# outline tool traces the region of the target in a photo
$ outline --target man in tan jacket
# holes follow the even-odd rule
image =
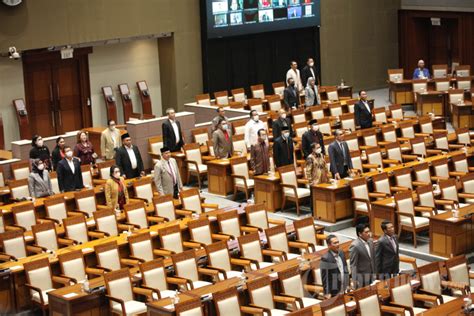
[[[232,136],[230,130],[229,130],[227,121],[225,119],[221,118],[218,123],[217,128],[212,134],[212,138],[214,150],[214,154],[216,158],[222,159],[231,157],[233,153],[233,149]]]
[[[120,131],[116,128],[116,124],[114,120],[108,120],[108,128],[103,131],[101,135],[101,154],[104,160],[109,160],[115,158],[115,149],[121,147],[121,142]]]
[[[173,158],[171,158],[171,153],[169,148],[163,147],[161,150],[161,155],[162,159],[155,164],[154,169],[154,179],[155,185],[158,191],[162,195],[167,195],[172,194],[175,199],[177,199],[180,191],[181,191],[183,186],[182,184],[178,166],[176,160]]]

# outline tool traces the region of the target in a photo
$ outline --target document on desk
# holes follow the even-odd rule
[[[78,296],[78,294],[74,292],[66,294],[63,295],[63,297],[67,298],[71,298],[77,296]]]

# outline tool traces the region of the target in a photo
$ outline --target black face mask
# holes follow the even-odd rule
[[[295,85],[294,81],[293,83],[290,83],[291,88],[292,87],[296,86]]]

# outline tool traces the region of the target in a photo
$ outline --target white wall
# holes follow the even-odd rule
[[[11,149],[10,142],[20,138],[17,118],[12,103],[13,99],[25,98],[24,93],[23,68],[21,60],[12,60],[8,58],[0,58],[0,111],[3,121],[4,126],[5,144],[6,149]]]
[[[107,121],[107,117],[104,98],[101,90],[102,86],[112,86],[116,100],[119,123],[123,123],[123,108],[118,88],[118,84],[127,83],[131,92],[131,96],[135,112],[141,113],[141,103],[136,85],[137,81],[146,80],[151,97],[153,114],[159,117],[162,113],[158,47],[158,43],[156,39],[150,40],[143,40],[111,45],[94,47],[93,52],[89,57],[90,80],[93,123],[94,126],[105,126]]]
[[[474,12],[474,0],[401,0],[402,9],[417,10],[430,10],[445,11],[468,12]]]

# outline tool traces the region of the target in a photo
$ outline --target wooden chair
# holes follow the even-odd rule
[[[170,289],[170,284],[183,284],[183,282],[178,281],[174,278],[167,276],[163,259],[155,259],[150,261],[144,262],[139,264],[139,269],[142,276],[142,283],[141,287],[148,290],[152,291],[152,295],[151,295],[154,300],[157,300],[174,296],[176,292]]]
[[[255,110],[260,113],[264,111],[262,99],[258,98],[247,99],[247,104],[250,111]]]
[[[154,215],[157,219],[162,217],[163,221],[173,221],[181,217],[191,217],[192,213],[187,211],[181,210],[177,210],[175,207],[173,197],[172,195],[165,195],[161,196],[153,196],[153,202],[155,213]]]
[[[465,175],[461,177],[460,177],[459,181],[461,182],[463,192],[458,194],[474,194],[474,173],[469,173]],[[474,199],[468,198],[470,197],[465,196],[464,198],[466,202],[467,203],[472,204],[474,201]]]
[[[303,109],[297,109],[295,110],[291,110],[292,119],[294,124],[301,123],[306,123],[307,125],[307,121],[305,115],[305,110]]]
[[[201,176],[207,176],[207,165],[203,165],[201,153],[199,144],[193,143],[190,144],[185,144],[183,147],[186,158],[185,163],[186,161],[187,167],[187,178],[186,183],[189,183],[190,175],[196,176],[198,180],[199,188],[201,188]]]
[[[438,301],[438,304],[442,304],[446,303],[455,299],[455,297],[448,295],[444,295],[442,287],[452,288],[453,284],[442,280],[442,276],[440,272],[439,262],[431,262],[433,263],[426,264],[417,268],[417,274],[420,279],[421,285],[418,289],[418,293],[419,292],[437,297]]]
[[[382,172],[373,176],[372,178],[374,193],[376,193],[385,194],[387,197],[392,195],[393,193],[398,191],[397,187],[392,187],[390,184],[390,180],[388,175],[386,172]],[[401,189],[401,191],[406,191],[402,189]]]
[[[453,289],[453,295],[460,296],[469,294],[465,292],[474,292],[474,286],[471,286],[471,279],[474,279],[474,273],[471,272],[468,265],[467,260],[465,255],[461,255],[449,259],[445,262],[448,278],[449,281],[465,286],[464,290],[457,289]]]
[[[389,106],[390,117],[389,121],[400,121],[404,119],[404,114],[402,108],[400,104],[394,104]]]
[[[141,200],[136,202],[132,202],[124,205],[124,211],[126,218],[126,225],[132,226],[137,229],[148,228],[153,223],[160,223],[164,221],[162,218],[147,215],[147,212],[144,204]]]
[[[371,208],[370,197],[386,197],[386,193],[380,194],[382,193],[369,193],[369,191],[366,178],[362,177],[361,178],[357,178],[349,182],[351,188],[352,196],[352,200],[354,204],[354,211],[355,217],[360,216],[366,216],[371,217]]]
[[[222,240],[227,240],[228,238],[220,235],[211,233],[210,223],[208,218],[199,218],[188,222],[188,229],[190,237],[189,243],[190,242],[198,244],[202,247],[212,244],[214,242]]]
[[[191,132],[193,139],[193,143],[197,143],[201,146],[201,150],[207,151],[208,150],[207,143],[210,139],[208,129],[207,127],[203,128],[196,128],[191,130]]]
[[[421,134],[415,133],[414,124],[412,121],[407,120],[399,123],[399,126],[402,137],[399,137],[399,140],[407,142],[408,141],[418,136],[419,137],[427,137],[430,135],[426,134]]]
[[[448,159],[445,157],[437,159],[431,161],[431,165],[434,172],[434,176],[431,178],[437,181],[444,179],[448,179],[451,176],[455,177],[464,175],[466,173],[460,172],[453,172],[449,171]]]
[[[428,309],[424,308],[416,307],[415,304],[416,301],[420,302],[427,302],[436,303],[437,298],[434,296],[423,294],[413,293],[409,275],[403,274],[389,279],[389,284],[391,305],[403,308],[412,315],[417,315],[426,311]]]
[[[356,99],[350,99],[346,101],[346,105],[348,110],[348,113],[355,113],[355,104],[359,101]]]
[[[201,300],[198,298],[192,298],[192,299],[179,303],[175,304],[175,308],[176,316],[203,316],[205,315],[203,311]]]
[[[268,96],[267,99],[269,110],[272,112],[278,112],[282,107],[281,99],[283,94],[280,96],[279,94],[275,94],[275,95]]]
[[[398,142],[394,142],[392,143],[386,143],[385,146],[387,157],[390,160],[394,160],[399,162],[400,163],[417,160],[418,157],[415,155],[411,155],[403,154],[402,150]]]
[[[422,134],[431,134],[429,135],[436,133],[447,133],[447,130],[445,129],[434,129],[433,126],[432,120],[430,116],[421,116],[418,121],[420,128]]]
[[[417,137],[410,139],[411,152],[415,155],[420,156],[423,158],[429,156],[442,154],[442,150],[432,149],[427,149],[426,146],[425,141],[425,137]]]
[[[31,197],[30,194],[28,184],[28,179],[22,179],[20,180],[12,180],[8,182],[8,186],[11,194],[11,199],[15,200],[19,200],[26,199]]]
[[[135,296],[140,293],[137,289],[133,287],[129,269],[121,269],[119,270],[110,272],[104,275],[104,280],[107,292],[106,296],[109,301],[111,314],[128,315],[147,315],[147,307],[145,303],[137,300]]]
[[[413,171],[415,175],[415,181],[413,181],[414,186],[427,185],[431,185],[432,180],[437,181],[434,179],[432,179],[428,163],[420,163],[413,166]]]
[[[218,271],[211,269],[198,267],[197,259],[195,250],[191,249],[183,252],[172,255],[171,257],[173,264],[175,275],[175,277],[180,278],[186,280],[186,290],[191,290],[207,286],[212,284],[212,282],[202,280],[204,276],[206,276],[214,278],[218,278]]]
[[[134,197],[135,199],[139,199],[143,201],[148,204],[152,202],[154,195],[159,193],[153,191],[153,179],[150,177],[143,177],[139,179],[137,179],[132,183],[134,191]]]
[[[331,136],[333,132],[332,131],[330,120],[330,118],[326,117],[322,119],[320,119],[318,120],[318,124],[320,128],[320,132],[325,136]]]
[[[448,65],[446,64],[439,65],[439,64],[437,65],[432,65],[433,78],[446,78],[448,73]],[[439,91],[438,89],[437,91]]]
[[[413,190],[413,185],[411,175],[411,168],[409,167],[404,167],[406,168],[395,169],[393,170],[393,174],[395,181],[397,187],[402,188],[408,190]]]
[[[350,171],[355,174],[358,175],[360,175],[364,170],[364,165],[362,162],[361,152],[358,150],[353,150],[355,151],[350,151],[350,154],[353,167]]]
[[[73,216],[75,217],[70,217],[62,219],[63,228],[64,226],[65,235],[63,238],[72,242],[76,244],[82,244],[88,242],[92,238],[98,239],[104,237],[104,234],[96,233],[92,231],[88,231],[86,220],[83,216]]]
[[[443,92],[447,92],[451,88],[451,84],[450,79],[444,78],[434,78],[435,86],[435,91]]]
[[[214,92],[214,96],[216,105],[223,106],[227,106],[229,103],[229,99],[228,92],[227,90],[223,90],[225,91]]]
[[[269,250],[281,252],[285,261],[294,259],[299,257],[300,254],[290,252],[290,248],[295,248],[302,252],[309,252],[309,245],[305,243],[301,243],[296,241],[289,241],[287,235],[285,225],[279,225],[271,228],[266,229],[265,233],[267,241],[267,245]]]
[[[305,187],[303,188],[298,187],[298,182],[296,176],[296,170],[293,164],[292,165],[284,166],[277,169],[280,175],[281,181],[281,185],[283,189],[283,198],[281,210],[284,210],[285,204],[286,206],[286,201],[293,201],[296,205],[296,212],[299,217],[300,213],[300,204],[302,201],[310,199],[311,190]]]
[[[14,163],[10,164],[12,173],[14,180],[19,180],[28,179],[30,172],[30,165],[29,161],[22,161]]]
[[[0,243],[2,251],[0,254],[0,261],[6,262],[11,261],[16,261],[19,259],[24,258],[30,255],[42,253],[42,249],[31,245],[27,245],[25,239],[24,235],[22,230],[17,229],[7,231],[0,234]]]
[[[247,157],[237,157],[235,158],[231,158],[230,161],[232,172],[231,176],[233,180],[234,186],[234,200],[236,200],[237,192],[240,191],[244,192],[247,200],[248,200],[250,193],[254,188],[254,180],[250,178],[248,167]]]
[[[465,153],[460,153],[458,154],[453,154],[451,157],[451,161],[454,167],[454,172],[465,173],[474,172],[474,167],[470,167],[468,163],[467,157]]]
[[[197,104],[202,105],[211,105],[211,101],[210,96],[209,94],[198,94],[200,95],[196,95],[195,99],[197,103]]]
[[[286,88],[285,82],[275,82],[277,83],[272,83],[272,85],[273,91],[275,95],[279,95],[282,98],[284,94],[285,86]]]
[[[331,117],[334,118],[338,119],[343,113],[343,111],[342,106],[340,102],[335,102],[333,103],[329,103],[328,106],[330,113]]]
[[[68,279],[70,283],[77,284],[83,284],[87,280],[89,276],[101,276],[104,271],[86,267],[83,251],[79,250],[73,250],[58,255],[58,259],[61,271],[60,277]]]
[[[328,247],[320,244],[324,244],[326,237],[323,233],[318,233],[314,224],[314,220],[311,216],[303,219],[294,221],[293,223],[295,231],[296,237],[296,242],[303,243],[307,244],[307,251],[311,253],[322,250]],[[318,231],[321,232],[321,229]]]
[[[383,160],[381,151],[379,147],[371,147],[366,149],[366,154],[368,162],[367,168],[384,168],[392,165],[396,165],[400,163],[400,161],[396,160],[388,159],[384,159]]]
[[[428,217],[434,214],[438,214],[446,212],[442,210],[444,206],[448,205],[452,207],[454,203],[453,201],[442,200],[434,198],[433,187],[431,184],[427,185],[417,186],[416,190],[418,201],[418,209],[424,217]],[[427,212],[423,212],[423,208],[428,208]]]
[[[117,221],[116,215],[114,210],[109,209],[107,210],[103,210],[94,212],[93,214],[96,230],[93,231],[97,233],[107,237],[112,236],[117,236],[120,232],[130,230],[132,229],[132,226],[120,224]]]
[[[371,147],[378,147],[379,145],[377,137],[377,132],[375,128],[369,128],[361,131],[361,134],[364,142],[364,146],[360,146],[360,148],[364,150]]]
[[[433,134],[434,144],[434,148],[440,150],[445,151],[458,150],[464,147],[463,145],[457,144],[450,144],[448,140],[448,136],[447,132],[438,132],[440,133],[435,133]]]
[[[457,143],[466,146],[470,146],[474,143],[474,139],[471,139],[470,133],[468,128],[464,127],[465,128],[459,128],[455,130],[457,139]]]
[[[15,224],[11,226],[20,228],[24,231],[31,231],[31,227],[38,223],[37,215],[35,210],[34,203],[28,202],[24,204],[16,205],[12,206],[11,210],[13,214],[14,222]]]
[[[311,115],[312,119],[316,119],[319,123],[319,120],[324,118],[325,117],[324,113],[324,109],[322,105],[318,105],[311,107]]]
[[[358,140],[358,136],[357,133],[353,133],[351,134],[345,135],[345,137],[344,139],[347,144],[350,151],[356,151],[360,149]]]
[[[254,85],[250,86],[250,89],[252,94],[252,98],[256,98],[265,99],[265,95],[264,88],[263,84],[256,84],[258,85]]]
[[[457,88],[458,89],[464,90],[467,91],[471,90],[472,84],[472,79],[473,78],[469,77],[465,79],[462,79],[458,78],[456,82]]]
[[[381,132],[385,143],[389,143],[398,142],[397,138],[396,131],[395,127],[392,125],[386,125],[388,126],[384,126],[381,128]]]
[[[130,267],[138,265],[138,261],[124,258],[120,257],[117,241],[114,241],[98,244],[94,247],[94,251],[96,255],[97,264],[96,268],[100,270],[104,271],[104,273],[109,273],[113,271],[117,271],[124,267]]]
[[[405,315],[405,309],[403,308],[393,306],[381,305],[379,299],[377,288],[371,286],[359,289],[353,292],[353,294],[357,307],[358,315],[365,316],[374,316],[378,315],[380,316],[384,313],[396,314],[401,315]]]
[[[240,236],[246,231],[247,227],[240,225],[239,215],[237,210],[230,210],[216,215],[219,228],[218,234],[222,236],[226,236],[230,239],[235,239]],[[250,228],[250,232],[256,231],[254,230],[256,229]]]
[[[321,301],[312,297],[306,297],[305,294],[306,292],[313,293],[318,293],[319,291],[317,287],[313,285],[309,284],[304,284],[298,267],[295,266],[286,270],[278,272],[278,278],[280,283],[281,289],[281,294],[290,297],[295,298],[300,308],[304,308],[315,305],[321,303]]]
[[[69,216],[75,216],[82,215],[82,213],[76,212],[68,212],[66,206],[66,201],[64,196],[54,196],[44,199],[44,204],[46,212],[46,216],[45,219],[49,220],[57,224],[61,224],[63,219]]]
[[[142,233],[134,234],[128,237],[128,242],[130,250],[130,254],[129,258],[133,260],[139,261],[141,263],[147,262],[155,259],[156,257],[162,255],[159,253],[154,251],[152,243],[152,238],[150,232],[144,232]]]
[[[266,229],[275,226],[285,224],[285,221],[279,220],[269,219],[265,205],[266,204],[261,203],[257,204],[248,204],[245,208],[247,223],[245,226],[241,226],[241,229],[246,229],[247,232],[254,231],[259,231],[264,232],[262,231]]]
[[[148,153],[152,159],[154,165],[155,163],[161,159],[161,149],[164,146],[162,134],[158,136],[155,136],[148,138]]]
[[[32,226],[32,233],[34,238],[34,242],[33,246],[43,249],[44,252],[54,252],[63,247],[73,245],[72,241],[64,239],[58,237],[55,227],[54,222],[47,221],[42,223],[38,224]]]
[[[400,82],[403,80],[404,76],[404,69],[389,69],[387,70],[388,76],[388,81],[391,82]]]
[[[82,165],[81,168],[81,173],[84,187],[88,188],[92,188],[94,186],[93,183],[92,177],[91,166],[89,165]]]
[[[337,87],[335,86],[328,86],[330,87],[326,87],[326,92],[328,100],[331,104],[331,102],[335,102],[339,101],[339,97]]]
[[[464,193],[458,193],[456,179],[452,178],[447,179],[439,181],[439,187],[441,191],[441,198],[444,200],[452,201],[460,207],[464,207],[468,205],[464,203],[460,203],[460,198],[464,199],[462,200],[474,201],[474,194]]]
[[[231,258],[227,245],[226,241],[220,241],[205,246],[208,262],[207,268],[214,270],[219,271],[219,279],[226,279],[236,277],[242,277],[243,275],[242,269],[250,266],[250,262],[236,258]],[[239,267],[237,271],[233,269]]]
[[[323,316],[345,316],[347,315],[347,311],[344,298],[344,294],[343,296],[342,294],[335,297],[325,300],[320,303],[321,311]]]
[[[276,308],[278,304],[282,304],[286,309],[286,306],[291,305],[293,310],[298,309],[295,298],[284,296],[278,296],[274,295],[273,290],[269,276],[266,276],[247,282],[247,289],[249,294],[250,302],[249,306],[251,307],[263,309],[267,314],[272,315],[283,315],[287,313],[287,311],[283,309]]]
[[[214,210],[219,208],[218,204],[201,203],[201,199],[198,188],[189,189],[180,191],[181,205],[182,203],[183,210],[192,212],[193,213],[200,214],[205,213],[206,209]]]
[[[354,113],[343,113],[340,118],[341,122],[341,126],[343,130],[349,131],[352,132],[356,130],[355,116]]]
[[[259,234],[256,232],[245,235],[243,235],[237,238],[239,246],[240,252],[240,259],[250,262],[250,270],[256,270],[268,267],[275,263],[264,261],[264,256],[268,256],[272,258],[278,258],[280,262],[284,261],[283,254],[282,252],[269,250],[270,249],[262,249],[260,243]]]
[[[452,104],[463,104],[464,102],[464,90],[458,89],[450,89],[448,92],[448,101],[451,106],[450,107],[452,111]]]
[[[396,193],[394,197],[396,205],[398,221],[399,225],[398,230],[398,236],[400,239],[401,232],[405,230],[412,233],[414,246],[416,248],[417,246],[416,233],[429,230],[429,219],[425,217],[416,215],[416,212],[427,212],[427,208],[419,209],[414,205],[413,196],[411,191],[410,191]]]
[[[232,138],[233,147],[234,153],[232,154],[244,157],[247,157],[248,152],[247,151],[247,147],[245,143],[244,136],[244,134],[240,134],[238,135],[234,135]]]
[[[74,197],[76,204],[76,209],[75,211],[80,213],[89,218],[93,218],[93,213],[97,210],[102,210],[109,209],[105,206],[97,204],[96,197],[94,189],[90,189],[88,190],[82,190],[74,193]]]
[[[109,160],[105,161],[97,163],[97,167],[99,174],[101,180],[106,180],[110,179],[110,168],[114,165],[116,164],[115,160]]]
[[[417,93],[424,93],[428,91],[428,84],[427,79],[416,79],[412,80],[412,87],[414,98],[414,102],[416,102],[417,98]]]
[[[239,294],[236,287],[230,287],[226,289],[215,293],[213,293],[214,308],[215,306],[216,314],[217,316],[234,315],[251,314],[251,315],[263,313],[263,310],[246,306],[241,306],[239,299]]]
[[[232,97],[233,95],[234,102],[242,102],[246,100],[245,90],[242,88],[238,88],[236,89],[232,89],[231,91]]]
[[[461,77],[468,77],[471,75],[470,70],[471,70],[471,66],[469,65],[458,65],[455,69],[456,75],[458,78]]]
[[[174,254],[181,253],[186,249],[194,249],[201,248],[201,245],[186,241],[183,241],[181,231],[180,225],[173,225],[158,230],[158,234],[160,241],[161,248],[157,249],[156,253],[161,255],[163,257],[169,257]]]

